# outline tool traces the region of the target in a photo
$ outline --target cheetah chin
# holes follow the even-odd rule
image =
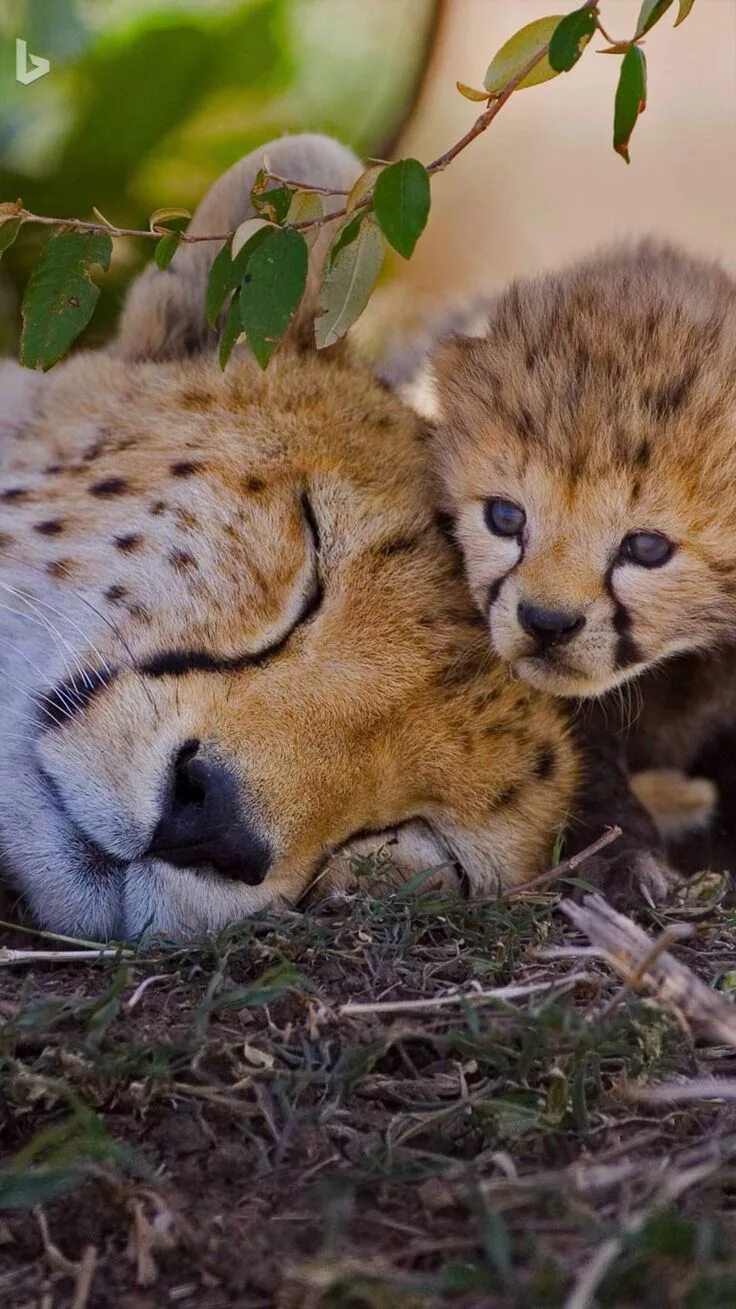
[[[347,884],[358,854],[386,847],[401,871],[437,866],[452,878],[461,870],[472,893],[521,882],[545,862],[576,785],[577,763],[563,707],[508,676],[486,647],[482,623],[466,600],[456,551],[435,520],[419,423],[397,398],[340,348],[318,354],[312,349],[313,287],[287,341],[264,374],[242,346],[222,373],[202,307],[213,242],[181,247],[168,270],[148,269],[132,288],[113,347],[77,355],[45,376],[1,365],[0,647],[3,783],[0,789],[0,850],[5,874],[42,925],[96,939],[150,933],[183,939],[264,909],[296,904]],[[272,169],[332,188],[351,186],[360,166],[350,151],[323,137],[284,138],[266,148]],[[246,200],[263,155],[261,151],[236,164],[209,192],[191,223],[194,232],[231,230],[250,214]],[[326,224],[311,253],[319,268],[334,224]]]

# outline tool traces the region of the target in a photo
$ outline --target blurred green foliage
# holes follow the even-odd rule
[[[94,204],[114,223],[146,227],[149,214],[160,205],[194,206],[208,185],[223,169],[255,146],[286,130],[323,130],[340,137],[362,154],[383,153],[415,94],[433,27],[436,0],[0,0],[0,200],[22,199],[28,209],[56,216],[89,217]],[[0,351],[16,348],[20,294],[48,233],[29,225],[3,259],[0,275]],[[103,340],[116,318],[125,285],[151,252],[140,243],[119,241],[86,343]],[[26,39],[29,51],[51,60],[51,73],[26,87],[15,80],[15,38]]]

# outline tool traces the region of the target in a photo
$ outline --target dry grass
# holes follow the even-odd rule
[[[715,897],[642,920],[650,939],[634,958],[579,933],[559,914],[557,894],[541,888],[513,903],[473,905],[415,887],[386,894],[380,868],[364,866],[361,893],[314,914],[251,922],[197,947],[160,946],[97,961],[21,958],[0,969],[2,1164],[0,1175],[0,1302],[16,1309],[156,1309],[160,1306],[400,1309],[439,1305],[516,1307],[638,1305],[712,1309],[736,1304],[736,1261],[732,1212],[736,1170],[736,1054],[681,997],[704,997],[686,968],[704,983],[707,1013],[730,1019],[736,916]],[[7,949],[57,952],[60,944],[6,931]],[[672,958],[691,981],[673,997],[662,976]]]

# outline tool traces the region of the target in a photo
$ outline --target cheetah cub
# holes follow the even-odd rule
[[[727,850],[736,832],[736,402],[736,285],[721,268],[647,241],[588,259],[559,274],[515,283],[492,303],[480,336],[451,336],[435,352],[423,387],[432,409],[434,469],[461,548],[472,596],[486,619],[491,645],[515,675],[537,688],[582,701],[578,719],[589,759],[579,822],[569,834],[572,847],[589,838],[588,824],[620,821],[625,833],[597,873],[620,899],[637,885],[647,897],[665,891],[667,865],[660,837],[629,786],[628,769],[679,769],[702,778],[700,819],[712,819],[712,797],[719,797],[708,840],[679,851],[679,861],[731,858]],[[653,790],[645,781],[635,789],[646,802]]]

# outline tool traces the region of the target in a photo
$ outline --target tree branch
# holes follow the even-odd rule
[[[427,172],[431,175],[441,172],[469,145],[488,128],[513,93],[528,75],[548,54],[548,45],[544,45],[493,99],[493,103],[479,116],[469,130],[450,148],[427,166]],[[37,215],[20,207],[16,212],[3,215],[4,221],[17,217],[24,223],[35,223],[70,230],[106,233],[114,237],[129,237],[160,240],[162,233],[158,231],[120,227],[105,223]],[[298,231],[312,228],[347,216],[347,207],[289,225]],[[349,194],[346,192],[315,186],[306,182],[296,182],[279,176],[266,169],[267,175],[273,180],[300,190],[309,190],[328,195]],[[180,236],[181,243],[195,243],[205,241],[223,242],[230,239],[233,233],[191,235],[184,232]],[[354,212],[370,204],[373,195],[370,191],[356,207]]]

